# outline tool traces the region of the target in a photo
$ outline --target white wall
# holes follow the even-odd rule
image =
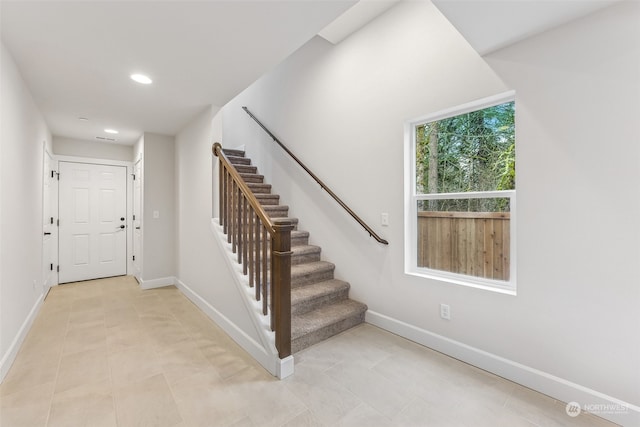
[[[518,207],[519,306],[512,313],[518,317],[518,330],[513,331],[512,338],[517,345],[512,352],[519,361],[635,404],[640,405],[640,283],[637,272],[640,259],[640,145],[638,141],[638,120],[640,109],[640,2],[624,2],[613,7],[488,56],[486,61],[517,92],[518,174]],[[531,351],[537,347],[548,351]]]
[[[189,123],[176,137],[177,219],[178,238],[177,247],[177,275],[180,287],[192,298],[197,294],[197,299],[207,306],[200,305],[209,315],[213,315],[229,333],[234,333],[229,328],[234,329],[251,340],[258,342],[259,337],[228,269],[224,258],[226,254],[220,250],[211,231],[213,157],[211,149],[213,142],[220,139],[221,121],[217,108],[211,106]]]
[[[480,360],[487,367],[567,401],[581,397],[598,398],[598,393],[640,405],[640,354],[637,335],[640,318],[637,272],[640,207],[638,200],[640,176],[638,140],[630,135],[640,113],[638,106],[638,5],[623,4],[482,59],[429,2],[403,2],[335,47],[317,37],[223,108],[225,146],[243,145],[300,222],[300,228],[311,230],[311,241],[322,246],[324,259],[337,263],[336,276],[352,283],[351,295],[369,305],[368,319],[468,360]],[[404,275],[403,262],[403,126],[405,121],[510,89],[517,89],[518,293],[517,297]],[[283,153],[240,109],[246,104],[265,124],[391,244],[387,248],[376,243]],[[452,321],[439,319],[439,303],[451,305]],[[379,226],[381,212],[389,212],[390,227]]]
[[[174,277],[176,272],[175,264],[176,254],[175,249],[176,245],[175,192],[175,162],[174,137],[150,133],[145,133],[143,139],[144,148],[143,189],[143,264],[142,277],[144,281],[165,279]],[[154,213],[158,213],[158,218],[154,217]]]
[[[53,136],[53,152],[57,155],[64,155],[88,158],[125,161],[132,161],[133,157],[133,150],[132,146],[117,144],[113,144],[91,141],[87,141],[64,137]]]
[[[42,197],[43,143],[51,151],[51,135],[14,61],[4,44],[0,44],[0,144],[2,155],[0,159],[0,209],[2,220],[0,224],[0,327],[0,381],[4,377],[12,362],[43,297],[42,268]]]

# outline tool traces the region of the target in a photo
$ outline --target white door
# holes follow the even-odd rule
[[[57,173],[54,169],[54,162],[50,153],[45,148],[44,152],[43,177],[43,258],[42,257],[43,283],[45,294],[51,286],[57,284],[57,265],[58,265],[56,253],[57,225],[57,214],[54,209],[54,200],[56,193]]]
[[[68,162],[60,162],[59,201],[60,224],[59,229],[59,259],[60,263],[59,282],[63,283],[122,275],[126,275],[126,167]]]
[[[142,187],[141,160],[137,160],[134,167],[133,184],[133,242],[132,246],[133,254],[133,274],[139,281],[141,280],[142,260]]]

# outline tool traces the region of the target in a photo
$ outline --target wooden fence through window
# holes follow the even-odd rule
[[[418,246],[418,256],[417,263],[418,267],[422,267],[485,278],[509,281],[510,265],[510,212],[455,212],[421,211],[418,214],[418,234],[417,238]]]

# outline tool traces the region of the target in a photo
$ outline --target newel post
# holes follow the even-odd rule
[[[280,358],[283,359],[291,355],[291,257],[292,253],[291,248],[291,233],[293,226],[289,219],[279,219],[274,222],[275,235],[272,240],[272,261],[273,307],[275,318],[275,322],[276,346]]]

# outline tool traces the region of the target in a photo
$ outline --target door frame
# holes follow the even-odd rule
[[[129,215],[132,222],[130,227],[131,235],[131,251],[132,257],[130,257],[131,269],[129,274],[134,275],[138,283],[142,283],[142,276],[144,257],[143,259],[144,226],[143,222],[144,216],[144,191],[143,170],[144,166],[142,153],[133,163],[131,176],[136,173],[136,167],[139,165],[138,175],[135,176],[135,180],[140,183],[139,191],[140,191],[139,197],[140,211],[136,222],[133,218],[135,207],[135,184],[132,179],[131,186],[132,184],[131,199],[131,215]],[[135,227],[137,221],[141,228],[140,229],[140,240],[138,249],[138,253],[134,253],[135,247],[134,243],[135,237]],[[136,261],[133,261],[133,256],[137,256]]]
[[[134,271],[130,254],[132,254],[133,223],[132,219],[133,203],[132,197],[133,193],[133,181],[132,177],[133,169],[133,162],[129,161],[124,161],[104,159],[71,156],[65,155],[54,155],[54,160],[57,171],[59,169],[59,162],[66,162],[75,163],[126,167],[126,221],[126,248],[127,252],[126,259],[126,274],[129,275]],[[58,207],[58,218],[59,216],[59,209],[60,203],[58,190]],[[60,239],[58,239],[58,247],[57,254],[59,258],[59,245]]]
[[[57,174],[58,170],[58,162],[56,156],[48,148],[43,141],[43,173],[42,194],[43,198],[42,215],[43,225],[42,258],[44,258],[44,236],[45,228],[44,224],[46,220],[44,217],[46,200],[45,199],[45,180],[54,179],[50,184],[49,205],[51,215],[54,219],[49,229],[51,233],[51,249],[53,252],[51,259],[53,264],[54,279],[50,284],[48,280],[49,273],[46,271],[44,259],[42,259],[42,284],[45,294],[49,292],[50,287],[58,285],[58,280],[57,267],[59,264],[59,238],[57,222],[59,218],[58,206],[59,202],[59,181],[49,174]],[[44,170],[47,156],[50,159],[49,170]]]

